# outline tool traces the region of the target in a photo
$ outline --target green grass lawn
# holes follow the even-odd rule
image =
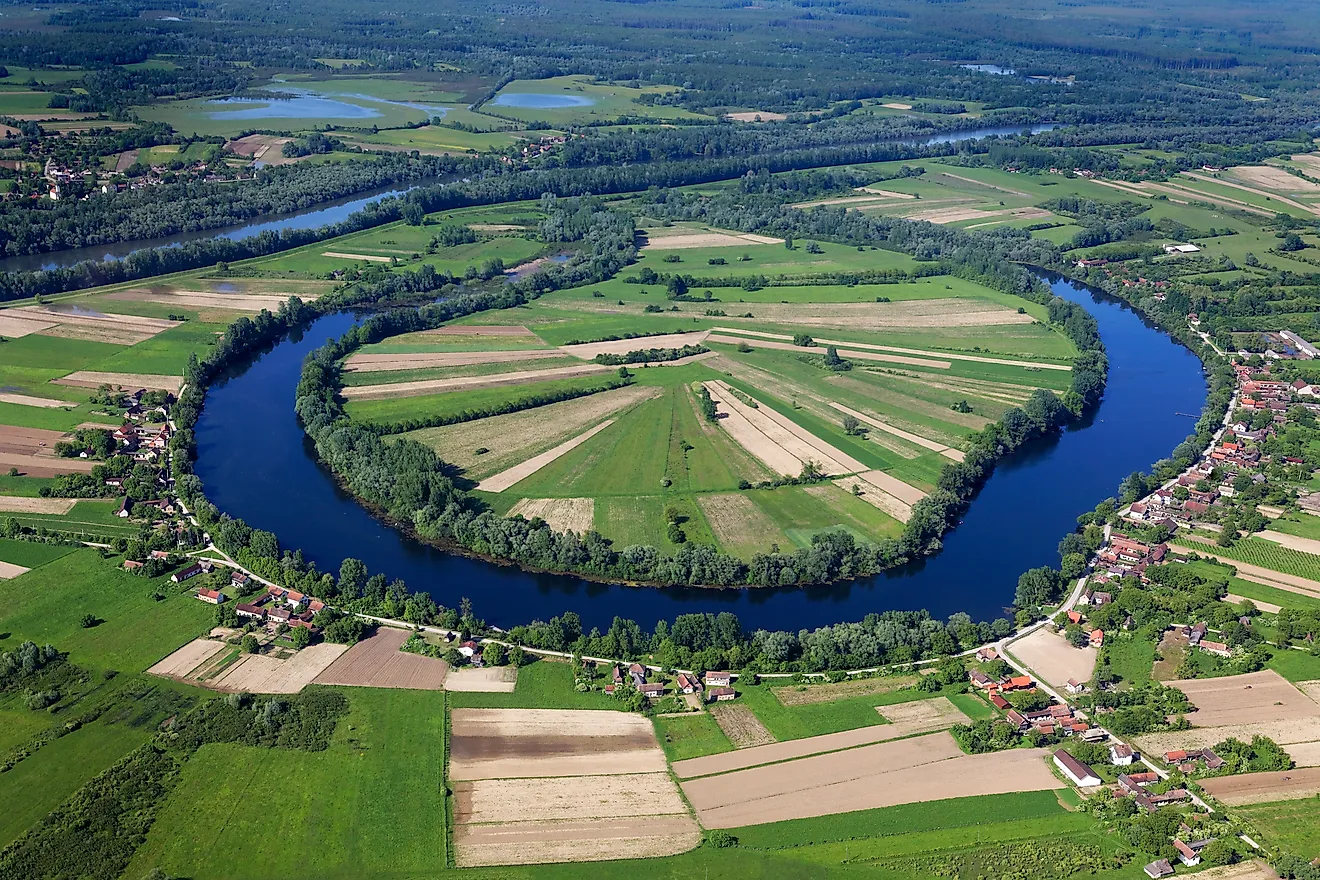
[[[67,545],[38,543],[30,541],[0,538],[0,561],[22,566],[28,568],[34,568],[74,552],[77,548]]]
[[[1314,799],[1301,799],[1272,803],[1251,804],[1234,808],[1234,813],[1242,815],[1260,831],[1263,843],[1281,846],[1296,855],[1308,860],[1320,857],[1320,823],[1316,819]]]
[[[1306,651],[1291,649],[1276,649],[1271,660],[1267,663],[1267,667],[1274,670],[1287,679],[1294,682],[1320,680],[1320,658]]]
[[[908,689],[796,706],[784,706],[772,690],[776,685],[762,684],[751,686],[738,685],[738,700],[746,704],[779,741],[790,740],[887,723],[882,714],[884,706],[930,698],[939,695]],[[948,687],[946,696],[956,694],[964,690],[962,684]]]
[[[112,537],[133,537],[139,532],[139,525],[114,515],[119,505],[115,500],[78,500],[67,514],[40,514],[18,513],[9,514],[5,518],[14,518],[22,525],[35,528],[40,527],[56,531],[78,534],[82,533]]]
[[[80,549],[46,563],[12,580],[0,581],[0,624],[9,635],[7,643],[15,645],[25,639],[51,644],[68,653],[75,664],[95,670],[113,669],[123,672],[141,672],[195,636],[201,634],[215,615],[211,606],[199,602],[163,577],[149,580],[119,570],[116,558],[104,559],[93,549]],[[84,629],[79,620],[89,613],[103,622]],[[151,597],[157,589],[168,597],[159,602]]]
[[[124,349],[88,368],[108,372],[141,373],[176,376],[182,376],[190,354],[197,353],[199,360],[206,356],[208,348],[214,344],[218,333],[225,330],[225,325],[190,322],[171,328],[149,339]]]
[[[1157,644],[1133,634],[1118,634],[1106,648],[1114,673],[1126,687],[1135,687],[1150,681]]]
[[[136,878],[159,866],[172,875],[203,878],[420,877],[443,873],[448,854],[446,795],[442,771],[445,754],[445,693],[347,688],[351,713],[337,725],[330,748],[322,752],[267,749],[228,744],[208,744],[189,760],[179,784],[162,807],[158,819],[125,875]],[[199,807],[206,820],[199,823]]]
[[[654,718],[654,724],[657,736],[669,761],[673,762],[695,757],[731,751],[734,747],[712,716],[705,712],[681,716]]]
[[[618,709],[619,702],[598,691],[581,693],[574,690],[572,670],[568,663],[540,659],[519,669],[514,693],[455,692],[448,695],[451,708],[533,708]]]

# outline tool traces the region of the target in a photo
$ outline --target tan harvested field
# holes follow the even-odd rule
[[[776,534],[778,528],[766,513],[751,500],[741,493],[704,493],[696,495],[696,499],[707,521],[718,540],[726,547],[735,547],[763,545],[766,535]]]
[[[0,451],[27,453],[43,453],[54,457],[54,445],[67,438],[66,434],[52,430],[0,425]]]
[[[1258,533],[1260,537],[1288,548],[1312,554],[1320,554],[1320,541],[1313,539],[1276,532],[1268,529]]]
[[[1097,650],[1091,647],[1075,648],[1062,637],[1046,628],[1042,628],[1021,639],[1015,641],[1009,646],[1011,653],[1047,683],[1057,688],[1064,686],[1070,678],[1085,683],[1091,680],[1097,660]]]
[[[1285,745],[1285,749],[1298,767],[1315,767],[1320,766],[1320,741],[1312,741]]]
[[[627,339],[559,346],[559,351],[588,361],[599,354],[621,354],[648,349],[681,348],[687,345],[698,345],[708,337],[709,331],[639,337]]]
[[[627,856],[674,854],[693,847],[700,841],[700,832],[666,770],[665,760],[649,721],[639,715],[606,711],[486,709],[455,709],[452,714],[450,777],[455,797],[455,847],[458,866],[607,860]]]
[[[6,470],[15,466],[23,476],[48,477],[71,473],[90,473],[97,462],[90,460],[72,458],[66,459],[44,454],[38,455],[7,452],[0,450],[0,470]]]
[[[410,631],[382,626],[372,636],[357,643],[338,656],[315,676],[313,681],[318,684],[381,688],[429,690],[442,690],[448,665],[442,660],[401,651],[401,647],[410,635]]]
[[[478,232],[495,233],[519,231],[527,231],[530,227],[514,224],[492,223],[476,223],[472,224],[468,224],[468,228]]]
[[[29,497],[13,496],[0,496],[0,512],[11,512],[45,514],[67,514],[77,502],[73,499]]]
[[[596,364],[583,364],[539,370],[518,371],[471,377],[458,377],[372,385],[346,386],[341,389],[341,395],[347,399],[367,400],[386,399],[441,393],[458,390],[470,390],[568,378],[599,373],[614,373],[617,368]]]
[[[923,210],[905,212],[906,219],[931,222],[937,224],[945,224],[961,222],[969,220],[983,220],[1000,218],[1004,220],[1013,219],[1044,219],[1052,216],[1049,211],[1032,207],[1006,208],[998,210],[987,210],[968,207],[939,207]]]
[[[331,251],[321,253],[323,257],[364,261],[382,263],[389,263],[395,258],[388,256],[347,253]]]
[[[238,312],[257,313],[264,309],[274,313],[288,300],[288,296],[255,294],[232,294],[194,291],[147,289],[133,289],[106,294],[103,299],[136,302],[149,302],[195,309],[220,309]],[[299,293],[299,297],[306,301],[313,301],[320,295],[315,293]]]
[[[403,435],[436,449],[446,461],[468,470],[474,478],[499,472],[527,459],[530,453],[540,451],[579,434],[586,428],[615,413],[657,396],[662,389],[634,385],[514,413],[484,418],[443,427],[423,429]],[[481,455],[474,453],[477,448],[487,448],[488,452]]]
[[[594,521],[594,498],[552,498],[522,499],[510,510],[507,516],[521,515],[528,520],[539,518],[545,521],[556,531],[572,531],[581,534],[591,529]]]
[[[1320,719],[1312,718],[1294,721],[1280,721],[1247,723],[1143,735],[1136,738],[1136,742],[1150,754],[1161,754],[1172,749],[1190,749],[1210,747],[1229,738],[1235,738],[1248,743],[1254,735],[1266,736],[1288,749],[1297,744],[1320,742]]]
[[[1320,185],[1289,173],[1283,169],[1268,165],[1259,165],[1255,166],[1236,166],[1231,169],[1231,176],[1239,181],[1254,187],[1259,187],[1277,192],[1310,195],[1320,194]]]
[[[1265,613],[1277,613],[1283,608],[1281,606],[1261,600],[1249,599],[1235,594],[1229,593],[1224,596],[1222,600],[1234,604],[1240,604],[1244,601],[1251,601],[1254,606]]]
[[[907,441],[939,453],[955,461],[964,461],[964,455],[961,451],[946,445],[895,427],[879,419],[832,401],[828,404],[836,410],[852,416],[865,424],[899,437]]]
[[[851,475],[834,480],[835,485],[852,494],[855,485],[861,493],[856,496],[904,524],[912,517],[912,506],[874,484],[855,475]]]
[[[749,244],[783,244],[783,239],[747,233],[718,230],[703,231],[686,228],[674,227],[651,229],[644,232],[647,242],[642,246],[642,250],[667,250],[735,246],[745,246]]]
[[[181,377],[153,374],[139,374],[90,371],[76,371],[62,378],[52,381],[56,384],[78,387],[98,388],[102,385],[110,385],[129,390],[141,389],[156,390],[165,390],[177,394],[181,387],[183,381]]]
[[[925,497],[926,493],[880,470],[867,470],[857,475],[860,479],[897,498],[906,504],[913,505]]]
[[[455,324],[433,329],[420,331],[420,334],[447,337],[535,337],[534,333],[525,326],[517,325],[469,325]]]
[[[690,850],[700,843],[701,831],[688,816],[662,816],[653,818],[629,818],[456,826],[453,833],[457,867],[534,864],[615,860],[625,856],[631,859],[657,858]]]
[[[1305,210],[1316,215],[1320,215],[1320,208],[1283,196],[1276,192],[1267,191],[1256,187],[1232,182],[1193,171],[1183,171],[1182,174],[1193,179],[1208,183],[1213,183],[1247,192],[1251,194],[1279,201],[1285,204]]]
[[[900,804],[1021,791],[1051,790],[1063,787],[1046,766],[1047,749],[1019,749],[985,755],[963,755],[948,732],[940,732],[772,765],[685,781],[682,788],[706,828],[726,828],[826,815]]]
[[[0,335],[9,338],[19,338],[49,328],[57,326],[58,322],[54,320],[35,316],[21,315],[14,310],[6,310],[0,313]]]
[[[347,650],[346,646],[329,643],[320,643],[300,650],[291,658],[282,661],[266,655],[256,654],[246,655],[222,674],[208,682],[207,686],[218,690],[267,694],[300,692]]]
[[[448,691],[462,692],[511,693],[515,690],[517,670],[511,666],[451,669],[445,679],[444,689]]]
[[[453,709],[452,716],[450,779],[456,781],[487,779],[559,777],[664,772],[666,763],[648,718],[623,712],[584,710]]]
[[[1017,190],[992,184],[969,177],[952,173],[947,171],[942,171],[936,176],[956,180],[960,182],[971,184],[994,191],[1025,198],[1036,198],[1032,194]]]
[[[755,747],[777,742],[775,737],[746,705],[731,703],[713,703],[708,710],[720,728],[737,749]]]
[[[1236,864],[1212,868],[1195,873],[1197,880],[1279,880],[1279,875],[1262,860],[1257,859]]]
[[[752,408],[737,398],[727,384],[718,380],[712,380],[703,384],[717,397],[717,412],[726,414],[721,420],[721,424],[729,422],[734,413],[754,429],[756,434],[743,430],[741,425],[729,431],[747,450],[770,466],[775,467],[766,457],[780,459],[785,453],[800,462],[795,469],[780,472],[792,475],[800,472],[802,463],[809,461],[817,462],[826,474],[837,475],[859,472],[867,469],[865,465],[768,407]],[[780,452],[770,452],[769,445],[776,447]],[[742,436],[735,434],[733,430],[739,430]]]
[[[0,403],[5,403],[43,408],[51,408],[72,407],[77,405],[75,402],[56,400],[15,393],[0,393]]]
[[[1224,803],[1232,806],[1307,798],[1320,794],[1320,767],[1307,767],[1275,772],[1253,773],[1205,779],[1199,782],[1207,793]]]
[[[144,341],[181,323],[177,321],[129,315],[105,314],[84,309],[76,313],[58,306],[25,306],[11,310],[11,317],[29,317],[38,321],[49,321],[53,324],[36,332],[44,335],[130,345]]]
[[[726,118],[732,121],[745,122],[762,122],[783,121],[788,118],[785,114],[771,111],[739,111],[724,114]]]
[[[182,680],[213,657],[223,651],[228,647],[223,641],[199,638],[188,643],[149,668],[147,673]]]
[[[810,684],[774,687],[772,691],[781,704],[788,706],[811,705],[864,696],[893,693],[918,682],[918,677],[913,675],[898,675],[869,678],[858,678],[835,683]]]
[[[475,488],[483,491],[502,492],[561,457],[607,428],[614,423],[615,419],[610,418],[588,430],[540,454],[481,481]]]
[[[847,358],[926,367],[933,369],[949,369],[952,365],[948,360],[934,360],[859,350],[839,348],[838,355]],[[821,348],[794,345],[790,343],[767,341],[758,341],[757,346],[761,348],[790,351],[813,354],[823,353]],[[709,342],[733,345],[747,341],[737,337],[716,334],[709,337]]]
[[[877,711],[890,722],[889,727],[897,738],[946,730],[956,724],[965,724],[971,722],[970,718],[944,696],[877,707]]]
[[[536,350],[527,350],[417,353],[395,354],[357,353],[345,360],[345,370],[351,372],[374,372],[408,370],[435,367],[460,366],[535,360],[563,357],[562,352],[552,349]]]
[[[1023,324],[1032,323],[1035,319],[1029,314],[1021,314],[991,301],[962,298],[925,299],[885,303],[756,303],[753,309],[757,320],[779,324],[828,327],[853,331],[930,327],[939,328]]]
[[[292,142],[292,138],[271,135],[257,134],[252,134],[226,142],[225,147],[238,155],[264,161],[268,164],[279,164],[279,160],[285,159],[282,153],[283,144]]]
[[[1197,709],[1187,717],[1194,727],[1216,727],[1241,724],[1296,721],[1304,719],[1320,719],[1320,706],[1272,669],[1247,674],[1214,678],[1170,681],[1170,685],[1182,690]]]
[[[12,563],[0,561],[0,579],[11,579],[25,573],[31,569]]]

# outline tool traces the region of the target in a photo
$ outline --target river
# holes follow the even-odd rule
[[[196,430],[199,457],[196,468],[212,501],[223,511],[279,535],[282,546],[301,549],[320,569],[335,572],[345,556],[361,558],[371,571],[405,579],[412,589],[424,589],[448,607],[469,596],[478,615],[503,627],[572,610],[589,626],[607,627],[615,615],[634,618],[645,626],[687,611],[736,611],[746,628],[796,629],[861,618],[871,611],[926,608],[940,618],[962,610],[981,620],[999,616],[1013,597],[1018,575],[1027,568],[1058,563],[1056,544],[1082,514],[1114,492],[1123,477],[1168,455],[1193,429],[1207,392],[1200,360],[1121,302],[1066,280],[1050,278],[1055,293],[1086,306],[1097,319],[1111,364],[1105,399],[1089,418],[1054,437],[1035,442],[1000,464],[936,556],[863,581],[806,588],[725,590],[638,588],[591,583],[572,577],[537,574],[448,554],[415,541],[374,519],[339,487],[319,463],[292,410],[302,358],[329,337],[341,335],[355,320],[350,314],[322,317],[304,334],[285,340],[212,386]]]
[[[193,241],[220,238],[239,240],[266,232],[312,229],[339,222],[372,203],[388,197],[401,195],[413,188],[434,183],[433,178],[406,186],[394,185],[371,190],[285,214],[259,217],[245,223],[224,228],[181,233],[154,239],[130,241],[0,259],[0,272],[41,271],[69,267],[84,261],[121,260],[136,251],[156,247],[170,247]],[[1040,133],[1055,128],[1051,123],[1028,126],[1001,126],[943,133],[938,135],[896,139],[895,143],[917,146],[954,143],[994,136]]]

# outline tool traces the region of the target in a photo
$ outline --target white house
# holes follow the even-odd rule
[[[1061,748],[1053,754],[1053,761],[1067,779],[1079,787],[1091,787],[1101,785],[1102,780],[1093,769]]]

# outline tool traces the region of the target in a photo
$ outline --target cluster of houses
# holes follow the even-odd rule
[[[973,686],[983,691],[990,703],[1003,713],[1006,720],[1020,735],[1033,731],[1042,735],[1077,736],[1088,741],[1098,741],[1106,738],[1107,734],[1076,715],[1071,707],[1065,704],[1054,704],[1039,710],[1021,711],[1012,707],[1003,694],[1017,691],[1032,692],[1037,688],[1031,676],[1022,675],[993,678],[980,669],[974,669],[967,673]],[[994,648],[982,648],[977,655],[978,661],[989,662],[998,658]],[[1081,693],[1085,688],[1084,684],[1074,681],[1069,682],[1072,693]]]
[[[1165,762],[1175,766],[1185,774],[1195,772],[1202,763],[1209,770],[1214,771],[1224,767],[1225,761],[1209,748],[1192,750],[1177,750],[1166,752],[1164,756]]]
[[[303,627],[315,633],[319,629],[312,623],[315,614],[325,608],[325,604],[318,598],[270,584],[265,594],[248,603],[240,603],[234,609],[238,617],[266,624],[286,624],[291,627]],[[241,576],[240,572],[235,572],[235,576]]]
[[[729,701],[735,698],[736,693],[732,685],[732,674],[727,671],[706,671],[703,676],[681,672],[676,675],[674,682],[675,692],[680,695],[703,694],[707,702]],[[603,690],[608,695],[613,695],[619,686],[629,682],[639,693],[656,700],[667,693],[665,683],[648,681],[649,669],[641,664],[633,663],[625,671],[621,665],[615,665],[612,670],[612,681]]]
[[[1099,586],[1129,576],[1134,576],[1144,581],[1146,568],[1162,563],[1168,554],[1168,544],[1147,544],[1115,531],[1111,536],[1108,544],[1099,550],[1094,561],[1094,572],[1087,582]],[[1113,600],[1111,593],[1090,588],[1085,592],[1078,603],[1084,605],[1103,605]]]
[[[1193,829],[1182,823],[1179,830],[1179,836],[1172,839],[1172,843],[1178,854],[1178,859],[1181,864],[1188,867],[1195,867],[1200,864],[1202,851],[1212,842],[1213,838],[1183,840],[1193,836]],[[1144,872],[1153,880],[1171,876],[1176,872],[1168,859],[1162,859],[1144,866]]]
[[[131,422],[126,422],[113,431],[112,435],[117,447],[116,454],[131,455],[135,461],[154,462],[164,455],[173,432],[167,422],[157,427]],[[84,450],[79,457],[90,457],[90,450]]]
[[[1225,658],[1231,656],[1231,649],[1227,644],[1206,639],[1205,636],[1208,631],[1208,624],[1204,622],[1199,622],[1193,625],[1175,625],[1170,628],[1176,634],[1185,637],[1190,645],[1204,652]],[[1242,618],[1245,622],[1249,623],[1250,618]]]

